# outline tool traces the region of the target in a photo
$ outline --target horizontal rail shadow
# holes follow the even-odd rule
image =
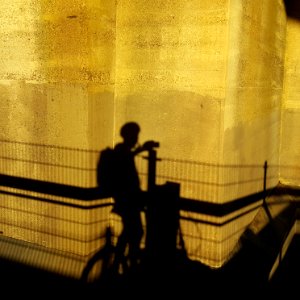
[[[0,186],[3,186],[28,191],[57,196],[81,200],[94,200],[107,198],[109,197],[107,194],[103,193],[96,187],[87,188],[83,187],[67,185],[39,180],[26,178],[0,174]]]
[[[110,196],[102,192],[96,187],[87,188],[56,183],[8,175],[0,174],[0,186],[18,189],[21,191],[26,191],[35,192],[47,195],[58,196],[77,200],[90,202],[95,200],[108,199]],[[207,201],[184,198],[180,198],[179,205],[179,210],[184,211],[198,213],[218,217],[223,217],[262,200],[272,189],[265,190],[232,200],[224,204],[218,203],[212,203]],[[106,203],[91,205],[83,205],[79,203],[70,203],[63,201],[25,194],[14,191],[0,190],[0,194],[6,194],[24,198],[36,200],[44,202],[85,209],[91,209],[111,205],[110,203]],[[217,223],[215,224],[219,226],[221,224]]]

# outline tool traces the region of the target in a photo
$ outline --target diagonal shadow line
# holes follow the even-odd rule
[[[261,178],[252,178],[254,179],[236,181],[221,183],[205,181],[201,181],[201,180],[178,177],[158,174],[156,179],[164,179],[170,181],[178,181],[187,183],[191,183],[199,185],[207,185],[221,187],[230,186],[234,185],[251,183],[256,182],[261,182],[265,179],[263,177]],[[138,173],[142,176],[146,176],[149,175],[145,172]],[[271,176],[267,177],[268,180],[276,178],[278,178],[274,176]]]
[[[214,182],[203,181],[191,179],[180,178],[172,176],[157,175],[158,180],[159,179],[163,179],[174,180],[182,182],[192,183],[200,185],[207,185],[220,187],[231,186],[240,184],[244,184],[256,182],[261,182],[265,179],[263,178],[257,178],[246,180],[236,181],[224,183],[220,183]],[[267,177],[268,180],[278,178],[274,176],[270,177]],[[145,175],[147,174],[142,174]]]
[[[223,164],[206,162],[193,160],[178,159],[174,158],[160,157],[162,158],[159,158],[158,162],[168,162],[186,164],[190,164],[198,166],[222,168],[235,168],[233,169],[239,168],[244,169],[251,168],[259,168],[259,169],[263,168],[263,166],[259,164]],[[142,158],[147,159],[147,157],[145,156],[139,156]]]
[[[273,194],[277,196],[285,195],[289,195],[293,196],[298,197],[300,196],[300,187],[296,186],[291,186],[279,184]]]
[[[103,193],[101,193],[97,187],[89,188],[68,185],[51,182],[39,180],[13,176],[9,175],[0,174],[0,185],[6,187],[15,188],[28,191],[57,196],[81,200],[95,200],[102,199],[110,197]]]
[[[97,187],[90,188],[86,188],[55,183],[32,179],[0,174],[0,185],[27,191],[36,192],[49,195],[60,196],[73,199],[84,200],[89,202],[95,200],[106,199],[110,196],[101,193]],[[179,205],[180,210],[204,214],[218,217],[222,217],[246,207],[263,199],[272,189],[267,189],[266,191],[262,191],[242,197],[236,199],[223,204],[199,200],[184,198],[180,198]],[[85,205],[56,200],[49,199],[37,196],[29,195],[25,195],[22,193],[0,190],[0,193],[30,199],[77,208],[86,209],[90,209],[112,205],[109,203],[101,203],[93,205]]]
[[[224,204],[207,202],[208,201],[202,201],[184,198],[180,198],[180,209],[190,212],[201,213],[218,217],[222,217],[239,210],[246,207],[251,204],[253,204],[263,199],[265,196],[267,194],[273,190],[273,188],[265,190],[232,200]]]
[[[83,226],[89,226],[104,223],[108,220],[101,219],[97,219],[92,221],[85,222],[80,219],[73,220],[68,218],[64,218],[57,216],[50,215],[45,213],[42,213],[38,211],[33,211],[20,208],[6,206],[4,205],[0,205],[0,209],[4,209],[15,212],[16,213],[25,214],[31,217],[41,217],[49,219],[47,220],[63,221],[74,224],[77,224]],[[99,207],[102,207],[109,206],[109,203],[101,204],[100,205]],[[0,194],[7,194],[11,192],[5,193],[8,191],[4,191],[4,192],[0,190]],[[17,197],[22,198],[24,198],[22,194],[17,194],[21,197],[17,196]],[[101,216],[99,213],[98,217]],[[46,198],[42,198],[43,200]],[[0,219],[0,223],[2,223],[1,221]],[[51,200],[48,201],[51,202]],[[61,205],[61,203],[58,204]],[[38,200],[40,199],[35,199]]]
[[[221,227],[230,223],[256,210],[262,206],[260,205],[258,205],[253,208],[247,210],[237,215],[222,222],[217,222],[204,220],[198,219],[191,217],[180,216],[180,218],[181,220],[190,221],[190,222],[203,224],[214,226]]]
[[[52,237],[59,238],[69,241],[87,244],[91,243],[96,242],[104,238],[104,236],[98,234],[98,236],[94,236],[87,239],[76,237],[66,234],[59,234],[52,231],[45,230],[38,228],[32,229],[32,226],[22,224],[20,225],[13,224],[8,222],[4,222],[0,221],[0,225],[3,226],[5,225],[19,229],[25,230],[33,232],[40,234],[47,235]],[[106,219],[103,223],[105,222],[107,225],[107,221]]]
[[[81,256],[56,249],[48,247],[41,246],[30,242],[17,240],[18,239],[14,239],[7,237],[3,236],[5,237],[1,237],[1,244],[5,244],[10,246],[8,247],[13,247],[15,246],[19,248],[24,249],[24,251],[29,249],[32,250],[37,250],[37,251],[41,250],[45,253],[50,254],[55,254],[63,258],[67,258],[67,260],[71,256],[73,260],[80,262],[84,261],[83,260]],[[0,257],[0,260],[4,258]]]
[[[99,153],[99,151],[98,150],[94,150],[82,148],[77,148],[60,146],[48,144],[44,144],[34,143],[19,141],[15,141],[3,139],[2,140],[1,138],[0,143],[3,143],[21,145],[44,148],[61,150],[72,151],[90,153]]]
[[[4,156],[0,156],[0,160],[10,160],[16,162],[20,162],[24,163],[40,165],[50,167],[61,168],[73,170],[89,172],[93,172],[96,171],[96,168],[86,168],[74,166],[67,165],[54,163],[44,162],[33,160],[23,159],[15,158]]]
[[[23,198],[40,201],[43,202],[52,204],[56,204],[70,207],[82,209],[93,209],[102,207],[111,206],[111,203],[102,203],[94,205],[87,205],[89,206],[72,203],[56,200],[49,199],[35,196],[27,195],[25,194],[12,192],[0,190],[0,194],[4,194],[17,197]]]

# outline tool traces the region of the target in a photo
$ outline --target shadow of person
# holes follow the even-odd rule
[[[101,175],[100,167],[98,167],[98,183],[101,187],[101,180],[110,181],[108,190],[114,201],[112,212],[120,216],[122,221],[122,230],[118,238],[115,250],[115,255],[112,268],[113,273],[119,274],[120,265],[125,269],[135,269],[139,263],[140,259],[140,246],[142,238],[144,234],[141,216],[141,212],[146,206],[145,196],[140,187],[140,182],[135,163],[135,156],[143,151],[148,151],[158,144],[153,141],[147,141],[141,147],[138,143],[140,128],[138,124],[134,122],[128,122],[121,127],[120,134],[122,138],[122,142],[118,143],[110,153],[111,158],[109,159],[110,163],[106,168],[110,172],[109,176]]]

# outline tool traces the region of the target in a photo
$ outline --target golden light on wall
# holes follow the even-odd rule
[[[157,153],[161,159],[157,164],[157,183],[162,184],[167,180],[178,182],[182,198],[219,206],[261,190],[263,185],[264,160],[278,167],[270,169],[267,185],[272,188],[278,181],[281,99],[283,91],[283,70],[286,20],[282,1],[260,1],[198,0],[164,1],[126,0],[114,1],[96,0],[46,1],[13,1],[3,0],[0,5],[0,19],[1,59],[0,78],[1,140],[1,174],[89,189],[96,186],[95,168],[100,150],[115,143],[120,139],[119,130],[125,122],[134,120],[139,123],[141,130],[140,140],[152,139],[161,142]],[[11,194],[4,199],[1,214],[5,215],[4,235],[86,258],[100,246],[97,239],[103,235],[106,225],[112,220],[108,208],[92,210],[57,206],[31,201],[23,202]],[[213,267],[221,267],[234,250],[243,231],[255,216],[256,207],[250,206],[248,214],[243,210],[222,217],[196,212],[182,212],[182,227],[189,256]],[[88,205],[83,200],[49,195],[47,199],[73,204]],[[139,156],[137,163],[144,188],[147,179],[145,160]],[[39,194],[25,192],[28,197],[43,197]],[[246,213],[240,218],[234,218],[240,213]],[[27,228],[21,227],[25,218]],[[8,217],[13,213],[15,222]]]
[[[105,208],[91,210],[85,207],[90,204],[66,195],[55,195],[56,184],[87,189],[95,187],[95,166],[100,148],[112,143],[113,110],[115,5],[112,1],[75,1],[67,2],[59,1],[2,1],[0,5],[1,33],[1,67],[0,90],[1,116],[0,123],[1,129],[0,172],[10,183],[6,186],[2,186],[1,209],[1,229],[3,236],[30,243],[36,248],[28,257],[18,257],[22,244],[5,242],[4,257],[22,261],[48,269],[59,271],[62,256],[66,255],[70,269],[67,273],[73,272],[73,276],[79,276],[88,255],[104,243],[102,237],[109,222],[109,209]],[[44,255],[38,254],[43,247],[53,256],[52,266],[43,260]],[[41,181],[48,186],[49,191],[35,191]],[[16,187],[18,182],[28,182],[21,189]],[[17,251],[12,251],[13,244],[17,247]]]
[[[40,13],[39,6],[37,6],[35,0],[29,1],[9,1],[5,0],[1,2],[1,15],[0,13],[1,23],[0,31],[1,33],[1,56],[3,57],[1,65],[1,82],[6,79],[7,80],[21,79],[28,80],[33,80],[39,68],[39,61],[37,51],[36,35]]]
[[[300,31],[300,25],[299,18],[295,18],[289,17],[287,20],[286,47],[285,65],[284,74],[284,90],[282,108],[282,135],[280,159],[281,159],[280,179],[284,184],[299,185],[299,172],[298,168],[299,164],[299,130],[299,81],[300,77],[299,62],[300,53],[299,49]]]

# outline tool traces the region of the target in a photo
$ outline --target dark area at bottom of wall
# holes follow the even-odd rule
[[[247,249],[244,249],[223,268],[215,270],[194,261],[189,260],[179,254],[174,264],[166,266],[162,263],[153,265],[142,264],[136,269],[121,275],[112,275],[108,273],[97,281],[92,283],[86,283],[27,267],[23,265],[4,260],[0,261],[1,279],[0,285],[2,293],[8,298],[16,296],[35,298],[52,297],[58,298],[63,297],[67,299],[75,298],[82,299],[89,299],[96,298],[107,299],[126,298],[132,296],[143,297],[159,295],[163,293],[190,296],[200,293],[208,294],[212,297],[217,296],[239,297],[260,295],[273,296],[279,293],[296,293],[299,281],[297,273],[300,269],[300,235],[295,235],[282,262],[269,282],[263,270],[264,255],[255,244],[248,241]]]

